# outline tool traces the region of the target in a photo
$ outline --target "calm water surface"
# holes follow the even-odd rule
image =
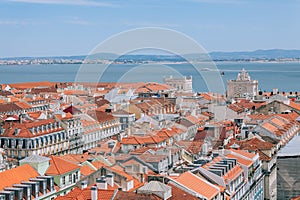
[[[100,79],[99,69],[103,69],[103,65],[89,65],[89,68],[83,74],[88,77],[86,81],[98,79],[103,82],[112,82],[121,81],[128,82],[145,81],[162,82],[164,76],[168,76],[170,75],[177,76],[180,74],[187,76],[193,75],[193,88],[197,91],[208,91],[202,75],[212,73],[208,71],[202,71],[200,74],[188,64],[172,64],[161,66],[163,65],[152,67],[147,66],[139,67],[135,67],[138,65],[128,64],[114,64],[109,67]],[[300,91],[299,83],[300,81],[300,63],[241,63],[236,62],[232,63],[216,63],[218,69],[222,72],[224,72],[224,76],[221,76],[225,84],[227,80],[236,79],[237,73],[244,67],[249,73],[252,79],[259,80],[259,89],[269,91],[273,88],[277,88],[281,91]],[[20,65],[0,66],[0,83],[11,83],[24,82],[41,81],[70,82],[75,81],[80,65],[78,64],[58,64],[56,65]]]

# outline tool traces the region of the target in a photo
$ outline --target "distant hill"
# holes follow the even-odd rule
[[[258,50],[254,51],[236,52],[211,52],[210,55],[213,60],[228,60],[247,59],[274,59],[293,58],[300,58],[300,50],[288,50],[276,49],[272,49],[270,50]]]
[[[258,50],[254,51],[232,52],[210,52],[209,56],[206,54],[187,54],[183,56],[191,60],[199,60],[203,61],[212,59],[216,61],[221,60],[231,60],[233,61],[238,60],[261,59],[300,59],[300,50],[292,50],[274,49],[269,50]],[[171,55],[125,55],[119,56],[115,54],[109,53],[102,53],[87,56],[86,55],[72,56],[33,57],[24,57],[4,58],[1,59],[8,60],[19,60],[50,59],[59,59],[78,60],[82,60],[87,59],[91,60],[95,59],[100,60],[112,60],[124,62],[132,62],[155,61],[167,61],[178,62],[185,61],[181,56]]]
[[[237,60],[260,59],[282,59],[286,58],[290,59],[296,59],[300,58],[300,50],[292,50],[274,49],[269,50],[258,50],[254,51],[232,52],[210,52],[208,57],[208,55],[204,54],[187,54],[183,56],[187,58],[193,60],[210,60],[209,56],[210,56],[212,60]],[[181,56],[171,55],[124,55],[119,57],[115,54],[104,53],[93,55],[88,56],[89,59],[94,59],[92,58],[101,59],[113,60],[117,58],[117,61],[175,61],[179,62],[185,60]],[[77,56],[77,58],[82,57],[84,56]]]
[[[237,60],[260,59],[296,59],[300,58],[300,50],[290,50],[274,49],[269,50],[258,50],[254,51],[234,52],[209,52],[209,56],[205,54],[187,54],[183,57],[193,60],[211,60],[209,59],[218,60]],[[123,60],[132,61],[185,61],[181,56],[171,55],[126,55],[118,57],[117,55],[109,54],[102,54],[94,56],[99,58],[103,58],[110,59],[117,58],[118,61],[125,61]]]

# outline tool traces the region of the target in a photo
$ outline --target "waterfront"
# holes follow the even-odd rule
[[[261,63],[239,62],[225,62],[216,64],[220,72],[224,72],[223,81],[225,82],[230,79],[235,79],[237,72],[244,68],[251,74],[251,78],[259,81],[259,89],[269,91],[273,88],[277,88],[281,91],[299,91],[300,63]],[[160,66],[152,67],[146,66],[134,68],[137,65],[129,64],[114,64],[104,74],[100,81],[113,82],[121,80],[126,81],[141,81],[162,82],[163,76],[167,76],[171,74],[175,75],[179,73],[186,76],[193,75],[193,86],[196,91],[208,91],[200,74],[187,64],[169,64],[168,67],[164,66]],[[4,65],[0,66],[0,82],[3,83],[30,82],[39,81],[70,82],[75,80],[80,64],[57,64],[53,65]],[[89,76],[97,76],[97,69],[103,67],[103,65],[90,65],[90,69],[85,73]],[[201,74],[210,73],[209,71],[201,71]],[[131,71],[133,73],[127,73],[127,75],[123,76],[127,71]]]

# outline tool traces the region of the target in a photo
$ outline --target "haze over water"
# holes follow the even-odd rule
[[[238,62],[225,62],[223,63],[216,63],[220,72],[224,72],[224,76],[221,76],[226,87],[226,80],[236,79],[237,74],[243,67],[249,72],[251,79],[255,79],[259,81],[259,89],[269,91],[276,87],[281,91],[300,91],[299,85],[300,69],[300,63],[260,63]],[[163,66],[159,66],[154,70],[145,66],[141,68],[133,68],[137,65],[129,64],[114,64],[106,71],[100,80],[103,82],[116,82],[120,80],[124,82],[134,82],[138,81],[151,82],[163,82],[163,76],[170,76],[168,75],[178,76],[178,73],[187,76],[193,75],[193,87],[195,91],[207,91],[207,90],[204,80],[198,72],[186,64],[171,64]],[[57,64],[55,65],[4,65],[0,66],[0,83],[34,82],[38,81],[71,82],[75,81],[76,74],[81,64]],[[98,67],[103,67],[103,65],[91,65],[90,71],[86,72],[86,75],[94,75]],[[131,75],[125,73],[129,70],[132,71]],[[212,72],[206,71],[201,71],[203,74]]]

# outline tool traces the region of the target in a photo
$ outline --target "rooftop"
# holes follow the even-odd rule
[[[211,199],[215,197],[219,193],[219,189],[207,181],[195,175],[189,171],[177,176],[179,177],[174,176],[170,176],[171,181],[172,179],[176,182],[182,185],[188,189],[197,193],[203,196],[208,199]]]
[[[15,168],[4,171],[5,172],[0,172],[0,190],[2,190],[6,187],[10,187],[15,184],[19,184],[23,181],[29,181],[30,178],[34,178],[38,176],[40,176],[39,175],[31,165],[27,164],[20,166]]]

